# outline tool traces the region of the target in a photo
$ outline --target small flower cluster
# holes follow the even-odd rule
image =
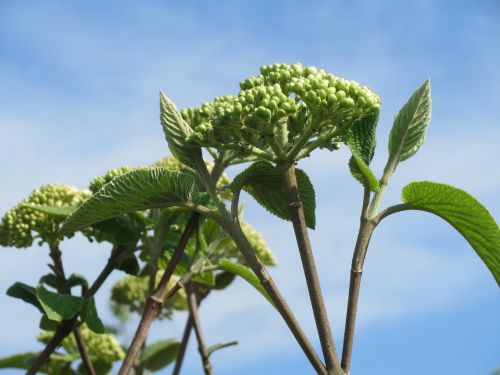
[[[35,238],[39,238],[41,243],[45,242],[50,243],[63,239],[58,232],[65,219],[63,216],[52,215],[27,206],[28,205],[59,207],[75,207],[79,205],[90,196],[90,192],[81,190],[72,186],[55,184],[43,185],[38,189],[33,191],[30,196],[21,202],[5,214],[0,224],[0,245],[12,247],[23,248],[31,246]],[[95,237],[95,231],[91,229],[86,229],[82,232],[91,240]],[[70,234],[65,237],[71,237],[74,235]]]
[[[89,186],[89,190],[94,194],[103,186],[108,183],[113,179],[117,177],[121,176],[135,169],[134,167],[128,166],[124,166],[119,168],[110,170],[104,174],[95,178],[90,182]]]
[[[84,325],[80,326],[81,335],[91,357],[110,364],[116,361],[121,360],[125,357],[125,352],[116,338],[111,334],[97,334],[93,332]],[[73,335],[70,335],[63,340],[62,347],[70,354],[78,353],[76,341]],[[53,332],[43,331],[37,336],[37,340],[43,343],[47,343],[53,336]]]
[[[149,295],[149,277],[128,275],[116,282],[111,291],[111,301],[119,305],[127,307],[130,312],[136,312],[140,314],[143,312]],[[169,300],[159,315],[160,318],[170,318],[172,314],[172,310],[187,310],[187,301],[185,292],[182,288]],[[174,286],[178,279],[176,276],[173,276],[169,282],[167,288],[167,290]],[[162,273],[158,273],[157,278],[157,282],[159,282]]]
[[[240,84],[241,90],[237,96],[217,97],[213,103],[206,103],[197,109],[190,108],[182,111],[183,118],[190,124],[194,131],[188,140],[201,146],[219,149],[238,149],[243,154],[268,155],[268,159],[276,161],[283,159],[301,137],[305,135],[308,141],[312,141],[323,135],[325,144],[342,141],[350,128],[366,116],[379,111],[380,101],[377,95],[367,87],[335,76],[313,67],[304,67],[300,64],[275,64],[261,67],[259,75],[247,79]]]

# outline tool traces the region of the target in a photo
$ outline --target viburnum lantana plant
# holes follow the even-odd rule
[[[3,246],[30,247],[36,238],[49,247],[51,273],[41,277],[38,287],[16,282],[7,293],[34,305],[42,313],[39,340],[47,344],[42,352],[22,354],[0,360],[0,367],[19,367],[28,369],[28,374],[44,371],[50,373],[109,373],[114,362],[123,360],[118,374],[142,374],[160,369],[175,361],[174,374],[179,374],[190,333],[194,329],[205,374],[213,374],[210,356],[216,350],[234,345],[235,341],[207,346],[202,332],[198,309],[200,303],[213,292],[224,289],[238,276],[250,283],[279,313],[317,374],[346,375],[350,371],[358,300],[363,266],[372,234],[381,221],[387,217],[408,210],[421,210],[437,215],[452,225],[466,239],[500,284],[500,231],[498,225],[485,207],[463,190],[442,183],[423,181],[409,183],[402,191],[402,203],[381,209],[384,193],[398,165],[413,156],[422,145],[431,116],[431,93],[429,79],[420,86],[396,115],[389,139],[389,157],[380,179],[370,168],[376,145],[376,129],[381,102],[377,94],[365,86],[301,64],[276,64],[262,67],[259,74],[242,81],[238,95],[219,96],[212,102],[179,111],[170,99],[160,92],[160,119],[172,157],[163,159],[148,167],[121,167],[93,180],[87,192],[61,185],[45,185],[5,215],[0,226],[0,241]],[[305,171],[297,168],[298,163],[317,149],[335,150],[347,146],[352,155],[348,165],[350,172],[361,184],[363,196],[359,230],[352,260],[343,346],[340,355],[335,346],[328,313],[325,307],[308,232],[316,226],[314,188]],[[243,189],[270,213],[292,222],[322,353],[316,352],[266,267],[275,265],[274,257],[260,235],[243,221],[239,197]],[[109,242],[113,250],[96,281],[90,285],[82,275],[64,273],[60,244],[79,231],[91,240]],[[122,347],[99,318],[93,298],[105,280],[116,269],[129,273],[112,288],[111,302],[117,316],[123,321],[128,314],[138,313],[142,316],[132,341]],[[178,310],[189,310],[182,340],[168,339],[146,344],[148,332],[154,319],[168,319]],[[250,165],[230,181],[225,173],[226,169],[243,162]],[[81,295],[75,295],[73,288],[81,288]]]

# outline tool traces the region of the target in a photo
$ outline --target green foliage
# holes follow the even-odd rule
[[[124,175],[117,177],[103,187],[80,206],[77,211],[66,220],[62,229],[63,233],[72,232],[102,221],[127,213],[154,208],[177,206],[183,207],[189,204],[197,203],[202,199],[201,188],[201,183],[192,175],[160,168],[138,168]]]
[[[98,192],[103,186],[111,181],[115,178],[123,175],[135,169],[135,167],[128,166],[124,166],[119,168],[110,170],[104,174],[95,178],[90,182],[89,186],[89,190],[94,194]]]
[[[284,184],[284,176],[282,170],[278,167],[274,167],[269,163],[262,161],[253,164],[238,175],[234,179],[230,186],[234,192],[242,188],[258,201],[257,202],[270,212],[279,217],[285,220],[291,220],[287,196]],[[303,204],[306,222],[308,227],[314,229],[315,227],[315,208],[316,206],[314,189],[307,175],[301,169],[296,169],[296,174],[300,197]]]
[[[174,339],[163,340],[157,341],[147,346],[142,352],[139,358],[139,363],[147,369],[151,371],[157,371],[165,367],[169,364],[174,361],[177,356],[178,352],[180,348],[180,342]]]
[[[202,160],[201,149],[198,147],[187,144],[187,140],[192,133],[192,130],[179,113],[174,103],[161,92],[160,93],[160,118],[163,129],[169,148],[172,153],[179,161],[188,166],[193,167],[195,166],[197,162]]]
[[[430,212],[442,218],[453,226],[468,242],[487,266],[500,286],[500,229],[495,220],[486,208],[473,197],[463,190],[445,184],[423,181],[412,183],[404,187],[402,193],[402,198],[411,208]]]
[[[15,282],[7,291],[7,295],[14,298],[20,299],[36,307],[39,311],[43,313],[44,311],[39,301],[38,301],[35,288],[26,284],[19,282]]]
[[[36,288],[36,296],[47,317],[51,320],[59,322],[75,317],[81,309],[84,301],[83,298],[70,295],[54,293],[48,290],[41,285]]]
[[[23,248],[31,246],[35,238],[40,239],[40,244],[44,242],[53,243],[61,240],[66,237],[72,237],[75,231],[67,231],[64,236],[58,231],[65,219],[65,215],[89,197],[89,193],[68,185],[61,185],[53,184],[51,185],[45,185],[32,192],[29,197],[24,200],[5,214],[0,224],[0,245],[12,247]],[[83,234],[92,240],[96,234],[92,229],[83,230]]]
[[[430,80],[426,80],[413,94],[397,115],[390,133],[389,144],[389,151],[390,157],[398,161],[403,161],[409,158],[415,154],[423,143],[425,136],[431,117],[431,109],[432,105],[431,94]]]
[[[376,145],[376,128],[378,121],[378,112],[374,112],[373,114],[367,116],[362,120],[360,122],[358,126],[354,127],[349,131],[346,142],[353,155],[349,161],[349,167],[352,174],[362,185],[367,187],[372,191],[378,192],[380,189],[378,180],[368,166],[373,158]]]
[[[98,334],[102,334],[106,331],[103,323],[99,317],[96,309],[94,297],[85,300],[83,306],[80,317],[83,322],[86,323],[87,327],[93,332]]]
[[[228,259],[224,258],[219,260],[219,264],[221,268],[228,272],[230,272],[241,277],[245,280],[263,295],[270,303],[274,305],[271,299],[268,294],[262,286],[258,278],[253,271],[249,268],[240,264],[233,262]]]
[[[39,373],[53,375],[77,375],[69,366],[74,359],[73,356],[53,354],[50,359],[49,363],[42,367]],[[29,352],[2,358],[0,360],[0,369],[11,368],[23,369],[28,370],[33,362],[36,360],[40,353],[38,352]]]

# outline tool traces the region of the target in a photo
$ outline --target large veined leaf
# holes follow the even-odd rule
[[[431,118],[431,109],[432,105],[431,96],[430,80],[426,80],[413,94],[408,101],[402,108],[397,115],[390,133],[389,144],[389,152],[390,156],[400,161],[404,161],[414,155],[423,143],[428,125]]]
[[[165,136],[170,150],[175,157],[184,164],[192,167],[196,166],[196,162],[202,160],[201,149],[197,147],[190,146],[186,144],[186,139],[191,135],[192,130],[184,120],[173,102],[160,91],[160,117]]]
[[[41,285],[36,288],[36,296],[45,313],[50,320],[61,322],[59,321],[70,319],[76,316],[81,309],[84,301],[83,298],[70,295],[54,293],[48,290]]]
[[[155,371],[159,370],[163,368],[176,359],[180,346],[180,342],[174,339],[169,339],[165,340],[161,340],[153,343],[147,346],[142,352],[139,358],[139,363],[147,369],[151,371]]]
[[[473,197],[464,191],[449,185],[432,182],[423,181],[411,183],[403,188],[402,198],[411,208],[430,212],[442,218],[452,225],[468,242],[490,270],[498,284],[500,285],[500,229],[495,220],[486,208]]]
[[[241,277],[245,280],[257,290],[274,306],[273,302],[266,291],[261,284],[258,278],[253,271],[249,268],[243,265],[233,262],[226,258],[222,258],[219,262],[219,266],[226,271],[234,274]]]
[[[250,194],[260,204],[270,212],[283,219],[287,220],[291,220],[287,195],[285,189],[283,172],[277,167],[272,166],[269,162],[260,161],[253,164],[238,175],[237,175],[229,187],[235,191],[242,188]],[[306,173],[300,169],[296,169],[296,174],[300,198],[303,204],[306,223],[309,228],[315,229],[315,194],[314,189]]]
[[[376,128],[378,121],[378,112],[367,116],[349,131],[346,142],[353,155],[349,161],[349,168],[353,176],[363,185],[376,192],[380,189],[378,180],[368,166],[373,158],[376,145]]]
[[[197,203],[202,199],[201,182],[192,175],[163,168],[138,168],[114,179],[105,185],[96,193],[84,202],[65,222],[62,229],[62,233],[74,232],[91,225],[126,213],[148,209],[175,206],[182,207],[190,203]]]

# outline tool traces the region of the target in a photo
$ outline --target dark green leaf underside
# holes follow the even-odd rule
[[[83,298],[69,295],[65,295],[54,293],[48,290],[41,285],[36,288],[36,294],[39,302],[48,318],[51,320],[59,322],[63,320],[70,319],[77,315],[83,304]]]
[[[235,178],[229,187],[233,190],[238,190],[242,188],[252,196],[260,204],[271,213],[285,220],[291,220],[287,196],[284,185],[284,177],[281,169],[273,166],[267,162],[261,161],[253,164],[237,176]],[[306,223],[309,228],[315,229],[315,194],[314,189],[306,173],[300,169],[296,169],[296,174],[300,198],[303,204]]]
[[[147,369],[151,371],[156,371],[162,369],[170,363],[174,361],[177,356],[180,347],[180,343],[174,339],[168,339],[155,342],[147,346],[142,352],[139,358],[139,362]]]

